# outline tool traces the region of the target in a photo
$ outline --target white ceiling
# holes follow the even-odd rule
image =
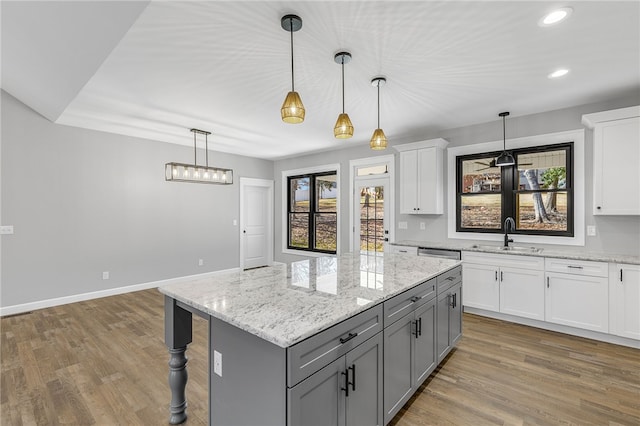
[[[439,130],[498,120],[497,113],[506,110],[517,116],[610,99],[640,88],[640,1],[499,2],[369,1],[246,2],[242,1],[16,2],[2,1],[2,88],[56,123],[187,145],[194,143],[190,127],[211,131],[210,149],[271,159],[368,143],[376,124],[376,89],[369,84],[372,76],[387,76],[387,84],[381,88],[381,125],[390,141],[417,141]],[[306,108],[306,120],[300,125],[283,124],[279,109],[290,86],[290,37],[280,26],[280,17],[293,12],[303,19],[303,28],[294,34],[296,85]],[[346,109],[355,127],[354,137],[345,141],[333,138],[333,127],[341,106],[340,66],[333,61],[335,52],[347,49],[354,58],[345,68]],[[563,24],[544,28],[536,24],[545,13],[559,6],[571,6],[574,14]],[[567,76],[551,81],[546,75],[560,67],[571,68]]]

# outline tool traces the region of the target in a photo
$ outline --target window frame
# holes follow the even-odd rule
[[[566,154],[566,188],[531,190],[518,188],[519,182],[519,174],[517,163],[512,166],[505,166],[500,168],[501,182],[500,192],[486,191],[471,194],[462,192],[463,180],[462,162],[470,160],[489,157],[496,158],[502,151],[481,152],[455,156],[455,231],[459,233],[480,234],[504,234],[504,222],[507,217],[517,218],[517,194],[545,193],[554,192],[567,194],[567,229],[563,231],[558,231],[527,229],[514,229],[508,234],[532,236],[575,238],[576,219],[575,214],[574,184],[575,140],[565,142],[523,147],[509,150],[516,159],[518,155],[526,154],[565,150]],[[500,194],[501,202],[500,228],[462,228],[461,223],[462,200],[463,196],[476,195]]]
[[[340,254],[340,232],[341,225],[340,210],[341,184],[340,163],[332,164],[293,170],[285,170],[281,172],[282,176],[282,253],[318,257],[318,256],[335,255]],[[327,213],[336,215],[336,251],[313,249],[314,241],[310,240],[309,248],[305,248],[290,246],[289,236],[290,236],[289,228],[290,198],[290,179],[293,179],[312,175],[319,176],[336,174],[336,185],[338,193],[336,200],[336,212],[314,212],[323,214]],[[309,222],[313,226],[314,213],[311,209],[311,197],[313,197],[313,203],[315,203],[315,181],[309,185],[313,185],[313,194],[310,194],[310,201]],[[310,233],[314,232],[311,226]]]
[[[336,199],[336,211],[332,212],[325,212],[318,210],[317,178],[336,175],[336,188],[338,183],[336,171],[325,171],[327,172],[309,173],[298,175],[293,175],[287,176],[287,208],[286,212],[287,218],[287,249],[292,250],[308,251],[326,254],[337,254],[337,196]],[[291,181],[295,179],[303,179],[309,177],[309,211],[305,213],[308,215],[307,221],[308,237],[308,248],[296,246],[292,246],[290,239],[291,234],[290,229],[291,224],[290,217],[291,213],[300,214],[302,212],[296,212],[291,210],[292,202],[292,196],[294,191],[291,190]],[[336,229],[336,250],[324,250],[316,248],[316,215],[323,214],[335,215]]]

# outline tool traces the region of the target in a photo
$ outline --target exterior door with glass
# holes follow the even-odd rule
[[[389,186],[389,178],[385,176],[383,177],[356,179],[354,188],[354,211],[355,215],[354,222],[354,252],[383,252],[388,250],[389,240],[389,228],[387,223],[389,216],[390,203],[385,202],[385,197],[388,192]]]

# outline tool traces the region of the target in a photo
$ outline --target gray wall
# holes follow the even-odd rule
[[[239,177],[273,179],[273,162],[210,151],[210,164],[234,169],[234,184],[226,186],[169,182],[164,181],[164,163],[173,161],[188,162],[193,161],[193,148],[54,124],[2,91],[1,219],[3,224],[15,226],[15,235],[2,235],[0,303],[3,307],[237,267],[239,263],[239,231],[232,221],[239,218]],[[102,280],[102,271],[110,271],[110,280]],[[204,259],[204,266],[198,266],[198,259]]]
[[[349,224],[348,169],[350,160],[379,155],[396,154],[396,200],[398,196],[399,181],[398,177],[399,157],[391,145],[441,137],[449,141],[448,147],[453,147],[502,140],[502,127],[500,121],[491,122],[415,136],[403,136],[401,140],[391,141],[388,149],[380,153],[370,150],[367,145],[276,161],[274,173],[276,192],[275,212],[276,222],[276,237],[275,246],[276,260],[289,261],[300,259],[294,255],[281,254],[282,237],[281,214],[281,171],[332,163],[340,163],[342,172],[340,186],[341,220],[341,249],[347,252],[349,245]],[[591,215],[593,171],[593,136],[591,131],[586,131],[585,148],[586,225],[596,225],[598,234],[594,237],[587,236],[584,248],[568,248],[588,251],[640,255],[640,217],[606,216],[595,216]],[[508,119],[508,138],[516,138],[584,128],[581,122],[582,114],[626,107],[640,104],[640,92],[635,92],[609,101],[579,106],[522,117],[513,116]],[[441,215],[401,215],[396,202],[395,221],[395,240],[414,240],[436,242],[448,242],[447,231],[447,202],[445,194],[445,213]],[[408,221],[408,230],[397,229],[397,223],[401,221]],[[419,230],[420,222],[425,222],[426,230]],[[639,190],[637,186],[623,189],[625,190]],[[455,240],[452,242],[464,244],[468,241]],[[445,162],[445,178],[447,175],[447,166]]]

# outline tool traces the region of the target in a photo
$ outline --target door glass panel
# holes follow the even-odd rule
[[[309,220],[309,213],[289,213],[290,226],[289,245],[294,247],[303,248],[309,248],[308,228]]]
[[[384,186],[373,186],[369,187],[360,187],[360,250],[367,251],[384,252],[384,240],[385,236],[384,229]]]
[[[334,213],[318,213],[314,215],[315,246],[314,248],[319,250],[336,251],[337,247],[337,215]]]
[[[473,195],[461,196],[461,207],[460,211],[461,217],[461,227],[466,228],[495,229],[501,229],[501,194],[475,194]]]
[[[539,230],[567,231],[567,191],[549,192],[540,191],[532,193],[516,193],[516,200],[517,211],[516,220],[516,229]]]
[[[358,167],[357,170],[357,176],[361,176],[376,175],[381,174],[388,173],[386,164],[383,164],[379,165],[368,166]]]

